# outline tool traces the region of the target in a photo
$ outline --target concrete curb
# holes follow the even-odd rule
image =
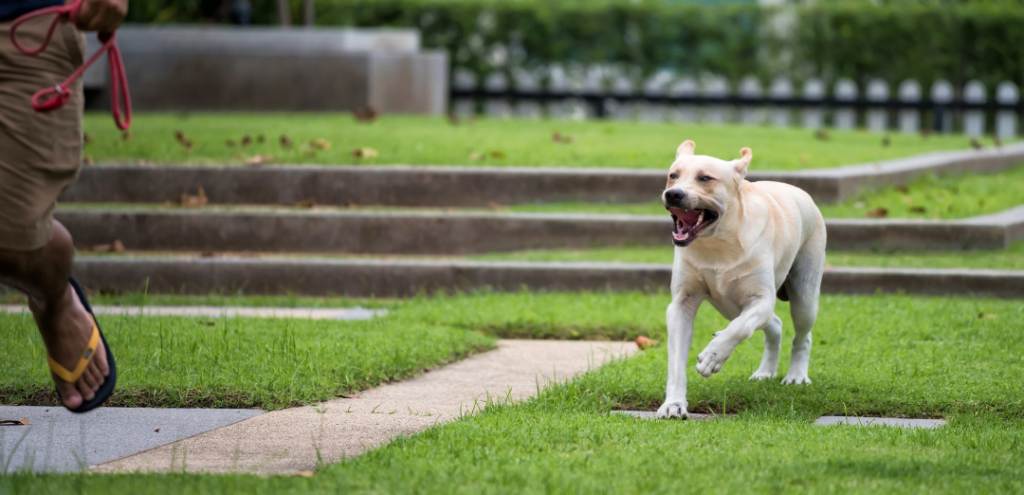
[[[166,251],[340,253],[438,255],[458,255],[538,249],[584,249],[600,246],[644,245],[669,247],[671,222],[667,215],[526,214],[522,213],[297,211],[121,210],[59,210],[55,215],[73,234],[77,246],[82,249],[119,240],[131,250]],[[827,219],[828,249],[912,249],[923,250],[1002,249],[1024,235],[1024,206],[995,215],[957,221],[897,219]]]
[[[213,204],[291,204],[312,198],[321,205],[368,205],[458,207],[486,207],[489,203],[506,204],[567,201],[641,203],[655,200],[665,184],[665,170],[602,169],[588,168],[413,166],[319,166],[295,165],[252,167],[159,165],[111,165],[84,167],[78,180],[60,198],[60,202],[98,202],[161,203],[178,200],[183,193],[193,194],[202,186]],[[1023,143],[995,149],[932,153],[877,163],[792,172],[751,172],[748,177],[751,181],[772,180],[793,184],[807,191],[820,202],[829,203],[843,201],[871,188],[905,183],[924,173],[994,172],[1024,161]]]
[[[153,292],[204,294],[220,290],[243,291],[249,294],[277,294],[290,293],[315,296],[333,295],[355,297],[407,297],[421,292],[468,291],[487,288],[498,291],[541,290],[562,292],[585,291],[668,290],[672,266],[657,264],[546,263],[413,260],[362,260],[266,258],[262,259],[229,258],[141,257],[96,257],[82,256],[75,261],[74,274],[89,289],[103,291],[140,291],[148,278],[148,290]],[[980,295],[1013,298],[1024,297],[1024,271],[941,269],[832,268],[825,271],[821,292],[837,294],[866,294],[878,291],[931,295]]]

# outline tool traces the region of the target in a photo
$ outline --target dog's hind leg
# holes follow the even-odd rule
[[[776,376],[780,356],[782,332],[782,324],[781,319],[774,315],[767,326],[763,329],[764,335],[764,352],[760,366],[750,378],[757,380],[772,378]]]
[[[812,383],[808,377],[810,352],[812,343],[811,332],[817,317],[821,281],[824,268],[824,240],[822,235],[820,247],[816,250],[805,247],[797,257],[786,282],[788,294],[790,298],[790,309],[795,332],[793,343],[790,369],[781,383],[785,384],[807,384]]]

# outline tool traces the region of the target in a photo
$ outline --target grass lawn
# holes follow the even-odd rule
[[[856,252],[836,251],[827,253],[826,263],[833,266],[851,266],[897,268],[958,268],[1024,270],[1024,241],[1018,241],[1005,250],[950,252],[946,251],[902,252]],[[492,253],[474,256],[470,259],[489,261],[567,261],[633,263],[672,263],[675,248],[668,244],[660,247],[644,246],[622,247],[597,247],[587,250],[534,250],[504,253]]]
[[[630,493],[694,491],[727,492],[777,492],[1018,493],[1024,489],[1024,417],[1022,345],[1016,328],[1024,313],[1024,302],[986,299],[891,296],[826,296],[822,301],[808,386],[783,386],[777,381],[747,381],[761,356],[760,334],[740,346],[720,374],[706,380],[691,373],[696,352],[690,353],[690,410],[736,413],[735,417],[708,422],[646,421],[607,414],[620,407],[654,409],[663,398],[667,356],[664,345],[594,371],[522,405],[496,405],[479,414],[408,437],[354,459],[326,467],[311,478],[189,475],[18,475],[0,478],[0,486],[15,493],[122,492],[256,493]],[[580,328],[617,321],[649,326],[661,339],[666,295],[592,294],[573,304],[574,296],[483,294],[432,300],[433,313],[419,313],[425,320],[458,324],[578,324]],[[937,430],[813,426],[807,422],[822,413],[947,418],[950,425]],[[705,304],[697,318],[694,346],[698,351],[725,322]],[[784,303],[778,305],[787,338],[793,334]]]
[[[715,126],[624,122],[578,122],[482,119],[454,126],[440,117],[386,116],[373,123],[359,123],[349,114],[272,114],[230,113],[134,114],[130,139],[124,140],[105,111],[86,114],[83,128],[92,139],[83,152],[97,162],[125,162],[242,164],[255,155],[270,155],[275,163],[448,165],[610,167],[668,169],[677,146],[686,138],[697,141],[697,152],[727,159],[738,157],[739,149],[750,146],[754,151],[752,170],[786,170],[833,167],[850,164],[865,163],[935,151],[967,149],[970,141],[962,136],[889,135],[891,144],[883,148],[881,135],[860,131],[829,131],[829,140],[818,140],[810,130],[728,125]],[[379,152],[378,158],[354,158],[353,149],[370,147]],[[185,139],[194,143],[191,152],[176,140],[175,131],[183,131]],[[552,140],[554,131],[574,138],[572,143],[565,144]],[[282,134],[295,144],[288,149],[280,144]],[[313,140],[327,140],[318,147],[307,145]],[[246,146],[241,145],[246,135],[253,141]]]

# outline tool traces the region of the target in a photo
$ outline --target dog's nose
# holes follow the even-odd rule
[[[679,204],[686,198],[686,194],[683,190],[679,189],[668,189],[664,194],[665,199],[666,203]]]

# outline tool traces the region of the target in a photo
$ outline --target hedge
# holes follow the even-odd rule
[[[735,81],[750,74],[766,79],[780,74],[799,80],[809,77],[850,77],[862,83],[875,76],[895,83],[911,77],[926,85],[943,77],[958,86],[970,79],[981,79],[990,88],[1003,79],[1024,83],[1024,6],[1014,2],[957,4],[907,3],[874,4],[850,2],[771,8],[748,4],[700,4],[656,1],[604,0],[316,0],[317,25],[372,27],[413,27],[421,30],[424,47],[448,49],[454,65],[479,73],[555,63],[604,63],[631,67],[647,75],[663,67],[687,74],[715,73]],[[131,22],[206,22],[217,13],[209,9],[210,0],[132,0],[129,18]],[[251,0],[256,23],[274,24],[276,8],[274,0]],[[788,19],[793,28],[767,28]],[[291,0],[295,20],[302,0]]]

